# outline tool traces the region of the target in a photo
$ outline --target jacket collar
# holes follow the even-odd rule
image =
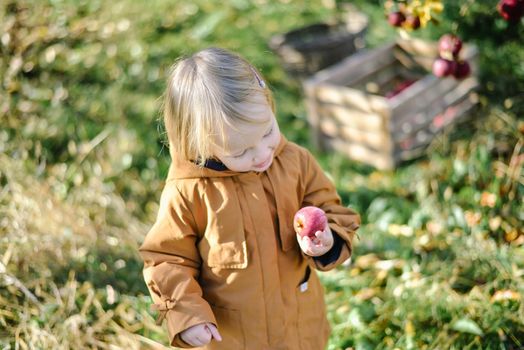
[[[171,154],[172,160],[168,173],[167,180],[194,178],[211,177],[227,177],[239,175],[245,173],[228,170],[214,170],[210,168],[202,167],[190,161],[177,156],[176,154]],[[281,134],[280,141],[275,151],[274,158],[278,157],[288,142],[286,138]]]

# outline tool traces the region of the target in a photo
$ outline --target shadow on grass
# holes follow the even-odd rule
[[[143,263],[137,255],[131,252],[117,251],[108,247],[103,247],[90,250],[83,259],[73,261],[69,264],[53,270],[53,274],[55,281],[59,284],[65,284],[69,278],[69,274],[74,270],[75,279],[80,282],[89,282],[97,289],[102,289],[109,285],[119,293],[129,295],[148,295],[148,291],[142,276]]]

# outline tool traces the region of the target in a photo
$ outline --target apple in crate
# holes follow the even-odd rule
[[[318,207],[312,206],[308,206],[302,208],[295,214],[293,224],[296,233],[302,237],[309,236],[310,238],[314,238],[317,231],[323,231],[327,224],[327,218],[324,211]]]
[[[451,34],[444,34],[439,40],[439,52],[441,56],[447,58],[452,59],[448,56],[452,56],[453,58],[457,58],[461,50],[463,44],[461,40],[458,36]]]
[[[457,63],[454,61],[445,59],[438,57],[434,62],[432,67],[432,71],[435,76],[440,77],[444,77],[454,73],[455,72]]]
[[[470,64],[466,61],[458,61],[456,65],[454,72],[452,73],[455,78],[459,79],[463,79],[470,75],[471,69]]]

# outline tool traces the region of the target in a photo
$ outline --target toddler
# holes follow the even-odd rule
[[[329,334],[322,287],[313,269],[324,271],[332,269],[350,257],[352,249],[351,241],[360,222],[358,214],[342,205],[333,185],[307,150],[287,140],[279,131],[272,95],[260,73],[242,57],[223,49],[209,48],[177,61],[173,67],[166,88],[164,104],[164,121],[169,141],[172,162],[161,197],[158,217],[139,250],[144,262],[144,277],[154,302],[154,308],[160,312],[159,322],[166,320],[171,345],[184,348],[241,350],[276,349],[320,350],[325,348]],[[312,238],[298,236],[293,229],[293,215],[304,206],[315,206],[324,210],[328,219],[327,225]]]

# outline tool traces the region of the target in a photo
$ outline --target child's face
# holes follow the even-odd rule
[[[253,103],[243,103],[242,108],[248,116],[259,123],[241,123],[234,129],[226,125],[225,138],[228,147],[225,147],[219,143],[214,149],[215,156],[229,169],[233,171],[244,172],[251,171],[262,172],[266,170],[271,166],[274,156],[274,152],[280,141],[280,131],[275,117],[270,107],[264,100]]]

